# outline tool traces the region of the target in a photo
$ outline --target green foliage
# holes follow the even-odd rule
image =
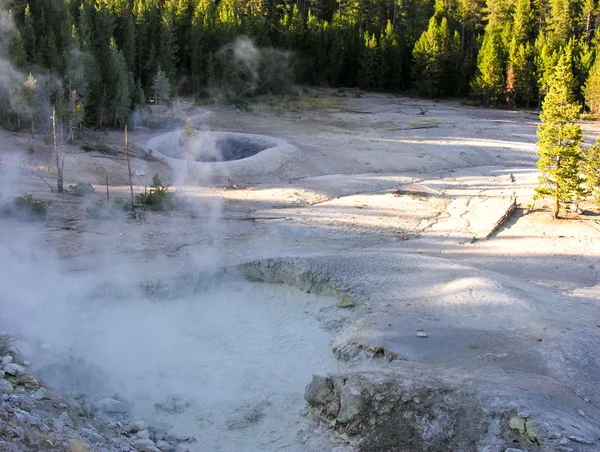
[[[536,91],[536,81],[534,59],[533,48],[529,43],[525,44],[518,44],[515,38],[511,43],[509,62],[509,71],[512,71],[513,81],[513,90],[512,97],[514,101],[524,103],[529,107],[530,103],[535,99]],[[511,95],[508,83],[508,74],[507,77],[507,92]]]
[[[160,67],[154,75],[152,81],[152,90],[156,106],[166,102],[170,99],[170,93],[171,89],[169,81],[165,72],[160,69]]]
[[[93,193],[95,192],[95,188],[89,182],[77,181],[75,185],[69,185],[67,192],[70,194],[77,196],[82,196]]]
[[[596,115],[600,114],[600,57],[596,57],[596,61],[592,67],[584,87],[584,93],[586,105],[589,107],[592,114]]]
[[[242,98],[265,94],[283,94],[291,92],[294,78],[287,53],[268,48],[257,48],[252,41],[245,37],[241,37],[220,49],[214,56],[212,70],[214,75],[210,89],[214,97],[218,99],[233,102]]]
[[[33,138],[35,131],[35,121],[40,112],[40,108],[39,95],[37,81],[34,76],[30,73],[26,81],[22,85],[14,87],[11,91],[10,99],[10,103],[13,109],[19,114],[21,114],[28,118],[31,122],[31,133]]]
[[[573,101],[574,97],[571,89],[573,77],[571,65],[571,55],[567,48],[561,55],[553,76],[550,82],[550,88],[542,105],[541,124],[538,128],[538,168],[541,174],[539,178],[539,185],[536,189],[535,199],[548,196],[554,199],[553,216],[558,217],[560,206],[586,194],[582,184],[583,180],[580,174],[580,167],[582,151],[581,144],[583,137],[581,127],[575,123],[579,118],[580,105]]]
[[[455,0],[414,0],[406,2],[355,0],[300,2],[252,2],[248,0],[166,0],[162,1],[86,0],[9,1],[16,28],[7,25],[6,50],[14,67],[40,79],[35,102],[29,102],[22,86],[14,86],[11,93],[0,93],[0,116],[6,125],[13,128],[22,121],[39,122],[47,123],[49,115],[41,109],[55,107],[61,120],[69,122],[69,141],[87,125],[123,127],[133,112],[152,98],[159,106],[175,96],[212,94],[217,100],[239,103],[240,99],[262,94],[290,93],[294,83],[350,87],[359,86],[374,90],[395,91],[415,88],[421,95],[431,96],[464,94],[469,88],[488,103],[498,103],[508,97],[520,105],[540,101],[547,94],[560,49],[573,43],[575,81],[573,88],[578,98],[592,66],[600,37],[596,30],[600,15],[596,0]],[[60,89],[46,87],[41,74],[56,82]],[[243,42],[255,42],[255,46],[245,46]]]
[[[97,201],[90,205],[86,206],[86,217],[93,219],[113,219],[117,217],[122,217],[124,218],[131,209],[130,203],[121,199],[115,199],[112,203],[104,201]]]
[[[504,58],[501,38],[497,30],[488,25],[485,32],[482,46],[479,52],[477,66],[478,70],[478,74],[471,84],[474,94],[481,96],[485,104],[498,103],[502,98],[505,91],[504,68],[503,64]]]
[[[582,167],[582,172],[584,176],[585,183],[588,193],[592,195],[599,208],[600,206],[600,136],[596,141],[596,142],[584,155]]]
[[[176,201],[173,193],[169,191],[168,187],[164,186],[160,178],[158,172],[153,176],[152,185],[148,191],[137,195],[135,202],[149,208],[154,211],[168,211],[176,209]]]
[[[43,221],[46,217],[48,207],[49,203],[33,199],[32,195],[26,193],[18,197],[13,200],[12,209],[8,209],[8,212],[4,212],[9,216],[24,221]]]
[[[442,18],[440,25],[435,16],[430,19],[428,28],[421,36],[414,46],[413,55],[415,62],[413,68],[413,76],[419,94],[433,97],[443,94],[450,94],[455,86],[457,70],[460,63],[460,36],[457,32],[451,33],[446,17]]]

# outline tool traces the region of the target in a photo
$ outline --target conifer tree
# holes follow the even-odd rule
[[[460,37],[456,31],[453,35],[450,29],[447,18],[443,17],[439,23],[434,15],[430,20],[427,30],[421,36],[413,48],[413,57],[415,61],[413,68],[413,77],[420,94],[432,97],[450,92],[453,85],[453,81],[457,79],[457,75],[460,57]]]
[[[541,174],[539,178],[539,185],[536,189],[534,199],[548,196],[553,198],[553,217],[557,219],[561,204],[569,202],[586,193],[582,185],[583,180],[580,175],[580,167],[582,151],[581,144],[583,138],[581,128],[575,123],[579,118],[580,106],[573,100],[572,85],[573,80],[571,55],[568,49],[562,52],[550,83],[550,89],[544,100],[540,117],[542,122],[538,127],[538,152],[539,158],[537,166]]]
[[[23,114],[30,120],[31,128],[31,135],[33,139],[35,136],[35,120],[38,114],[39,108],[39,93],[36,78],[30,73],[27,79],[21,86],[16,87],[11,90],[10,103],[13,109],[19,114]]]
[[[584,155],[584,159],[582,169],[585,181],[585,185],[588,191],[588,194],[591,194],[599,208],[600,206],[600,137],[598,137],[595,143]]]
[[[536,83],[535,70],[533,54],[533,50],[530,44],[517,44],[516,39],[511,42],[509,61],[509,71],[507,74],[507,93],[508,91],[508,76],[512,70],[514,97],[515,102],[525,102],[528,109],[535,95]]]
[[[498,102],[502,97],[505,88],[502,45],[499,32],[488,24],[485,32],[482,46],[479,52],[477,60],[478,60],[477,69],[478,74],[471,84],[473,91],[484,99],[484,103],[487,105]]]
[[[18,29],[11,42],[10,51],[10,55],[11,61],[15,68],[20,69],[24,69],[27,64],[27,55],[25,49],[24,42],[21,35]]]
[[[375,79],[378,54],[377,41],[374,34],[370,36],[368,32],[365,32],[363,36],[364,42],[364,46],[361,53],[359,77],[361,86],[371,89],[375,88]]]
[[[585,84],[584,91],[585,101],[591,112],[595,115],[600,114],[600,56],[598,56],[591,69]]]
[[[170,86],[169,81],[165,73],[159,68],[157,72],[154,75],[152,83],[152,87],[155,101],[156,105],[160,105],[160,104],[169,100],[170,94]]]

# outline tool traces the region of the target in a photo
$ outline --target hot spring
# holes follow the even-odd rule
[[[261,283],[238,279],[228,279],[216,285],[180,296],[163,298],[140,291],[137,295],[101,296],[90,299],[71,299],[60,323],[42,328],[45,353],[36,362],[40,376],[52,387],[60,391],[84,393],[95,398],[116,397],[128,404],[132,420],[141,419],[179,436],[193,436],[198,440],[187,445],[193,451],[259,451],[284,450],[298,451],[326,449],[326,439],[313,433],[315,426],[301,414],[305,406],[302,392],[314,373],[340,370],[330,349],[330,340],[342,320],[333,297],[308,294],[284,285]]]

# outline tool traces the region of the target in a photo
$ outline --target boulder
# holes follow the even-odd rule
[[[13,391],[13,387],[11,383],[6,380],[2,378],[1,380],[0,378],[0,394],[11,394]]]
[[[129,412],[129,408],[127,404],[118,400],[110,398],[104,398],[98,402],[95,406],[98,409],[106,413],[112,414],[117,413],[125,413]]]

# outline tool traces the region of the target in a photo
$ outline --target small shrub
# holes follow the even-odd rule
[[[80,146],[80,150],[81,149],[85,152],[90,152],[94,149],[93,148],[91,145],[87,144],[84,144]]]
[[[86,207],[86,217],[93,219],[112,219],[116,217],[124,217],[127,211],[129,211],[131,207],[129,202],[121,199],[117,199],[110,203],[103,201],[98,201]]]
[[[89,182],[77,181],[75,185],[69,185],[67,192],[73,195],[78,196],[83,196],[95,192],[95,189]]]
[[[147,151],[142,154],[140,158],[147,161],[155,161],[156,159],[153,155],[153,151],[152,149],[148,149]]]
[[[148,192],[138,194],[135,202],[149,208],[154,211],[167,211],[175,209],[176,205],[174,194],[169,191],[168,186],[164,186],[157,172],[153,177],[151,186]]]
[[[14,199],[12,204],[12,208],[4,208],[4,215],[25,221],[43,221],[46,216],[49,203],[41,201],[34,200],[31,194],[26,193]]]
[[[53,136],[49,135],[47,135],[43,137],[43,143],[47,145],[53,144],[54,141]]]
[[[29,147],[27,150],[27,153],[30,155],[34,154],[34,152],[35,152],[33,147]]]

